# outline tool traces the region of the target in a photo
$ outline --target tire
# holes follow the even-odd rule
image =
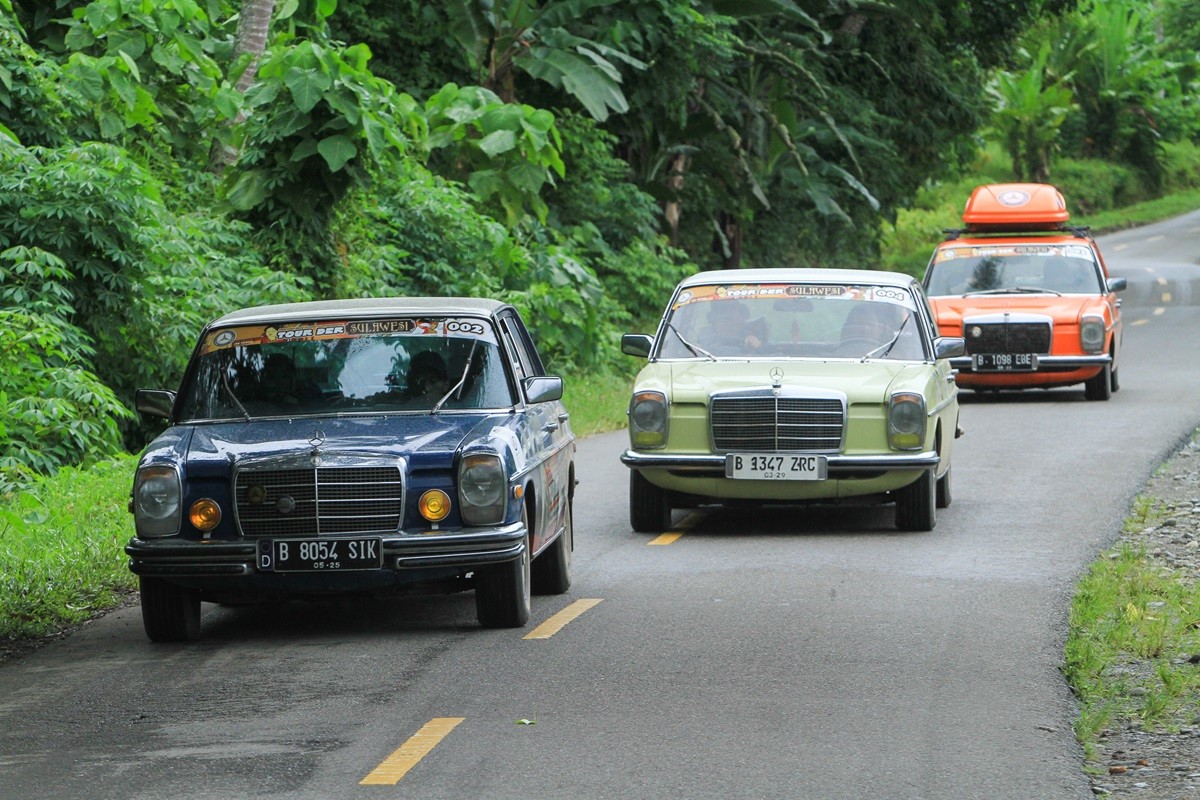
[[[521,628],[528,622],[531,611],[531,560],[530,547],[531,537],[527,529],[522,556],[514,561],[485,567],[475,571],[475,597],[478,622],[485,628]],[[523,508],[522,517],[528,527],[528,512]]]
[[[160,578],[143,576],[139,579],[142,615],[145,632],[150,640],[155,643],[192,641],[199,637],[200,627],[200,599],[197,591],[170,583]]]
[[[1111,363],[1105,365],[1099,373],[1094,377],[1084,382],[1085,398],[1090,401],[1106,401],[1110,399],[1113,391],[1113,375]]]
[[[1114,393],[1118,391],[1120,387],[1118,375],[1119,371],[1117,367],[1116,356],[1116,349],[1115,343],[1111,352],[1112,360],[1111,376],[1110,381],[1111,391]]]
[[[924,532],[933,530],[936,524],[937,488],[933,470],[925,470],[917,480],[897,491],[895,509],[895,523],[898,530]]]
[[[951,480],[951,468],[948,467],[943,476],[936,481],[936,508],[941,509],[949,507],[952,501]]]
[[[632,529],[639,533],[660,533],[668,529],[671,524],[672,511],[667,494],[664,490],[652,484],[636,470],[631,470],[629,496],[630,522]]]
[[[573,518],[570,501],[568,501],[566,521],[564,529],[557,539],[534,560],[531,566],[531,593],[542,595],[559,595],[569,591],[572,580]]]

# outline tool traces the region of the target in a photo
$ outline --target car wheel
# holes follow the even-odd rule
[[[1117,367],[1115,345],[1111,353],[1113,358],[1111,370],[1110,386],[1113,393],[1117,392],[1120,388],[1118,374],[1119,371]]]
[[[940,509],[949,507],[952,501],[951,480],[951,469],[949,466],[943,476],[936,481],[936,508]]]
[[[522,518],[527,530],[521,557],[511,562],[484,567],[475,572],[475,594],[477,618],[482,626],[488,628],[514,628],[524,626],[528,621],[531,611],[531,563],[530,546],[531,538],[528,528],[528,511],[523,507]]]
[[[1113,385],[1112,379],[1113,375],[1111,364],[1106,364],[1096,376],[1085,381],[1085,399],[1095,401],[1108,401],[1112,395]]]
[[[895,509],[895,523],[898,529],[908,531],[931,531],[936,525],[937,490],[933,470],[925,470],[919,479],[897,491]]]
[[[629,495],[630,523],[633,530],[640,533],[661,533],[670,527],[672,512],[666,491],[652,484],[637,470],[631,470]]]
[[[145,631],[151,642],[178,642],[195,640],[200,634],[200,600],[198,591],[170,583],[160,578],[142,576],[139,580],[142,615]]]
[[[568,500],[565,527],[556,540],[533,561],[531,569],[532,593],[555,595],[567,592],[572,582],[573,514]]]

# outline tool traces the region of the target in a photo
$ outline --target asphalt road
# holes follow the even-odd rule
[[[1071,728],[1077,709],[1059,670],[1073,584],[1116,533],[1144,479],[1200,422],[1200,266],[1200,212],[1101,240],[1113,272],[1130,278],[1120,390],[1108,403],[1084,401],[1081,389],[994,397],[965,394],[954,468],[954,500],[931,533],[896,533],[889,508],[677,514],[676,539],[634,534],[628,528],[622,433],[597,436],[579,443],[575,585],[567,596],[535,598],[533,622],[523,631],[481,631],[470,594],[384,601],[339,601],[244,609],[205,607],[204,639],[186,646],[147,643],[137,607],[121,610],[0,669],[0,798],[499,798],[1091,798]],[[544,638],[524,638],[554,614],[570,607],[579,615]]]

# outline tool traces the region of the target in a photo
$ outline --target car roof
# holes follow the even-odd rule
[[[417,314],[460,314],[472,316],[489,316],[509,305],[494,299],[459,297],[391,297],[302,302],[251,307],[226,314],[210,323],[209,327],[234,324],[248,324],[293,321],[309,321],[375,317],[380,316],[407,316]]]
[[[819,268],[752,268],[748,269],[718,270],[700,272],[682,280],[680,288],[700,285],[719,284],[793,283],[840,283],[867,284],[906,287],[917,281],[914,277],[902,273],[876,270]]]

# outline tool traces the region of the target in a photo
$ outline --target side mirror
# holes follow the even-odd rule
[[[621,351],[626,354],[645,358],[649,356],[653,346],[653,337],[643,334],[624,334],[621,339]]]
[[[1113,292],[1117,292],[1124,291],[1127,287],[1127,278],[1123,277],[1112,277],[1107,279],[1106,283],[1108,291]]]
[[[965,339],[961,337],[939,337],[934,340],[935,359],[940,359],[955,358],[965,354]]]
[[[527,401],[531,404],[560,400],[563,394],[563,382],[561,377],[554,376],[530,377],[523,381]]]
[[[176,396],[176,392],[167,390],[139,389],[135,393],[135,407],[137,412],[145,417],[169,421]]]

